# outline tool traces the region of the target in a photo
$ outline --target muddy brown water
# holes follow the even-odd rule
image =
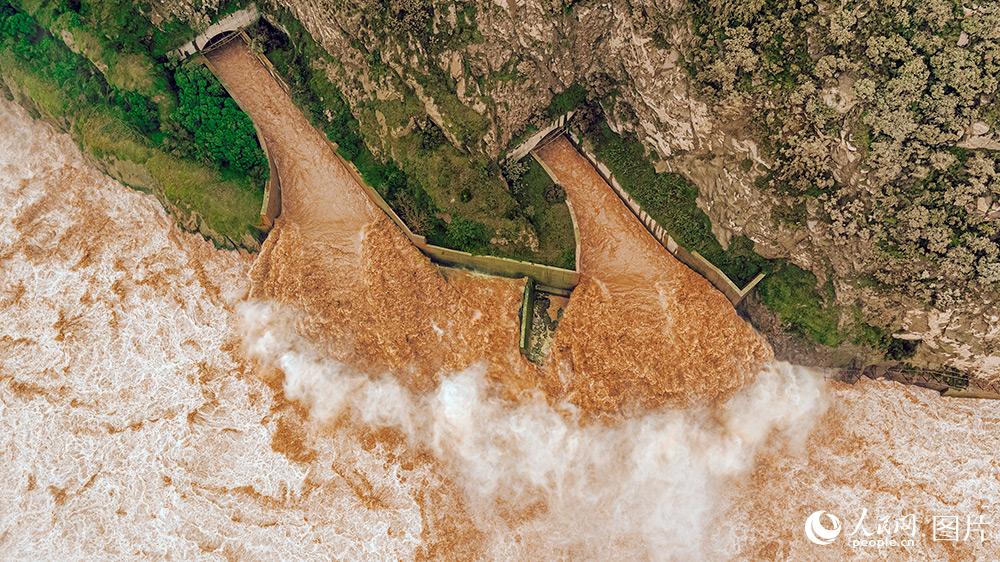
[[[460,271],[445,272],[430,263],[365,195],[352,175],[321,133],[313,128],[284,91],[241,42],[234,41],[207,55],[229,91],[257,124],[278,167],[281,182],[282,212],[252,269],[252,296],[293,306],[304,313],[303,332],[332,356],[373,374],[389,370],[401,374],[413,390],[428,390],[439,373],[461,369],[476,361],[489,358],[492,375],[514,393],[527,386],[532,367],[519,355],[517,314],[523,281],[484,277]]]
[[[685,403],[726,398],[749,381],[770,352],[759,336],[738,316],[722,295],[656,244],[613,195],[590,165],[564,140],[550,144],[542,153],[566,187],[579,221],[584,280],[574,294],[556,338],[555,352],[542,374],[518,355],[516,314],[520,282],[453,272],[445,274],[421,255],[364,194],[325,138],[307,120],[242,42],[234,41],[207,55],[228,90],[258,125],[276,162],[282,185],[282,212],[253,269],[253,295],[296,306],[306,313],[308,337],[325,343],[328,353],[374,373],[383,368],[407,373],[411,388],[427,390],[440,372],[462,368],[476,361],[487,361],[494,379],[502,382],[511,396],[539,386],[553,399],[567,399],[591,412],[615,412],[626,406],[654,407],[666,403]]]
[[[566,383],[551,377],[548,383],[562,386],[588,408],[611,412],[620,406],[624,397],[635,398],[645,406],[725,399],[748,383],[764,361],[771,358],[770,348],[748,324],[740,319],[726,298],[706,281],[667,252],[646,231],[587,160],[563,137],[544,146],[538,153],[566,192],[573,206],[580,236],[582,281],[575,290],[556,337],[554,360],[570,364],[575,376]]]
[[[217,249],[198,236],[181,232],[153,197],[130,190],[95,170],[70,139],[4,99],[0,102],[0,316],[0,513],[5,514],[0,547],[6,558],[360,559],[813,560],[991,560],[1000,556],[996,541],[932,541],[931,517],[984,517],[995,540],[1000,506],[1000,403],[941,399],[933,392],[882,381],[826,385],[806,368],[771,363],[728,403],[712,411],[664,408],[604,424],[569,421],[541,399],[502,400],[483,390],[493,378],[473,374],[426,379],[433,391],[375,392],[426,380],[403,372],[369,378],[313,364],[312,388],[282,385],[280,369],[295,372],[295,350],[281,349],[273,374],[250,345],[244,314],[251,281],[252,256]],[[386,229],[373,259],[403,263],[380,277],[367,269],[353,272],[366,283],[400,285],[428,282],[428,296],[469,294],[496,280],[422,273]],[[849,536],[865,512],[867,529],[876,530],[880,519],[915,513],[920,520],[916,547],[853,548]],[[345,391],[340,380],[366,388],[354,407],[379,420],[322,422],[305,398],[332,401]],[[840,516],[845,530],[832,546],[813,546],[803,535],[804,518],[819,508]],[[319,263],[318,242],[296,233],[305,246],[274,240],[275,248]],[[304,291],[303,271],[273,259],[283,278]],[[292,303],[330,303],[262,286]],[[323,328],[315,318],[301,328]]]

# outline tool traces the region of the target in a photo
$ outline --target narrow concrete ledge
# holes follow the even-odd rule
[[[567,136],[575,147],[591,164],[624,204],[642,224],[654,239],[677,259],[702,276],[727,297],[735,308],[764,277],[765,273],[761,272],[743,288],[738,287],[727,275],[697,252],[690,252],[676,242],[662,226],[658,224],[618,182],[609,168],[604,164],[585,146],[581,137],[569,130]]]
[[[565,128],[574,114],[574,111],[570,111],[565,114],[555,119],[547,126],[536,132],[523,142],[509,152],[504,158],[505,161],[517,161],[524,157],[534,150],[542,141],[556,130]]]
[[[251,5],[246,8],[237,11],[222,18],[190,41],[178,48],[168,53],[168,57],[180,60],[195,54],[205,48],[211,40],[221,34],[228,32],[236,32],[256,22],[260,17],[259,11],[255,5]]]

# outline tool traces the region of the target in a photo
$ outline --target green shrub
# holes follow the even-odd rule
[[[481,253],[488,247],[492,234],[487,226],[479,222],[461,217],[455,217],[447,227],[447,240],[452,247],[460,248],[471,253]]]
[[[427,119],[422,122],[419,129],[420,141],[419,146],[422,151],[431,151],[443,145],[446,141],[443,131],[431,120]]]
[[[544,192],[544,199],[551,204],[564,203],[566,200],[566,194],[564,188],[560,185],[553,182],[548,186]]]
[[[744,237],[735,237],[728,251],[724,250],[712,232],[710,219],[697,205],[698,189],[681,174],[666,172],[658,174],[648,159],[641,143],[633,137],[623,137],[613,132],[605,122],[601,121],[585,133],[593,145],[598,159],[607,165],[624,189],[681,245],[690,251],[696,251],[725,273],[737,286],[743,286],[761,271],[766,262],[753,251],[753,242]]]
[[[586,89],[578,83],[574,83],[565,90],[554,96],[546,110],[546,115],[553,119],[563,115],[576,108],[585,102],[588,93]]]
[[[841,343],[844,339],[838,328],[840,314],[839,309],[833,302],[833,285],[827,285],[825,295],[817,290],[817,279],[813,273],[791,264],[783,264],[764,278],[758,286],[758,293],[762,302],[778,316],[792,331],[824,345],[835,346]]]
[[[191,140],[190,144],[182,144],[191,155],[205,162],[210,163],[258,178],[266,178],[267,164],[265,156],[258,143],[252,121],[237,105],[214,75],[202,65],[187,64],[177,68],[174,75],[178,90],[178,105],[172,117],[178,123],[190,134]]]
[[[119,92],[115,91],[111,102],[121,110],[123,119],[137,130],[147,135],[154,133],[160,129],[159,115],[156,104],[144,96],[136,92]]]

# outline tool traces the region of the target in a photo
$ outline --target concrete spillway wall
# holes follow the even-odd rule
[[[177,60],[183,59],[201,52],[215,39],[221,35],[228,34],[232,35],[232,40],[248,40],[243,29],[257,22],[261,16],[255,4],[222,18],[190,41],[167,55]],[[281,213],[280,174],[276,163],[269,153],[266,140],[256,124],[254,124],[257,139],[268,161],[269,176],[265,189],[260,215],[260,228],[266,232],[272,228],[275,220]],[[288,88],[282,79],[278,76],[269,60],[260,55],[256,55],[267,70],[287,92]],[[203,62],[214,74],[219,75],[206,57]],[[223,42],[231,39],[227,36]]]
[[[932,369],[916,367],[903,363],[892,362],[863,365],[842,369],[835,374],[834,379],[853,384],[862,378],[890,380],[904,384],[918,386],[938,391],[945,397],[1000,400],[1000,384],[972,377],[965,373],[952,369]]]
[[[273,226],[276,218],[281,214],[281,196],[280,173],[275,159],[271,157],[266,140],[256,123],[254,123],[255,134],[267,160],[269,169],[268,180],[265,185],[264,195],[260,212],[260,227],[264,232],[269,232]],[[287,86],[277,76],[268,60],[266,64],[262,61],[265,67],[278,81],[287,92]],[[207,57],[200,57],[204,59],[204,63],[216,76],[220,75]],[[234,100],[239,106],[239,100]],[[243,40],[242,36],[236,40]],[[261,59],[261,54],[256,56]]]
[[[383,211],[418,249],[436,263],[446,266],[464,268],[488,274],[514,278],[529,278],[538,284],[539,289],[562,295],[568,295],[579,282],[579,271],[506,258],[484,255],[476,255],[466,252],[430,244],[424,236],[414,233],[374,188],[367,184],[352,162],[340,158],[370,201]],[[268,158],[271,179],[269,180],[261,213],[262,224],[268,229],[280,213],[280,170],[268,153],[266,140],[257,128],[258,139]],[[287,93],[289,88],[277,73],[273,65],[263,54],[253,53],[259,62]],[[192,43],[202,49],[213,37],[233,29],[213,26],[214,34],[203,34]],[[254,20],[248,20],[249,13],[230,21],[228,25],[240,28],[256,20],[257,14],[255,8],[252,13]],[[246,34],[238,30],[233,40],[247,41]],[[209,62],[208,66],[216,75],[220,75]],[[329,142],[335,154],[337,147],[335,143]],[[578,236],[577,237],[577,257],[579,257]]]
[[[574,115],[574,110],[569,112],[553,120],[550,124],[533,134],[526,140],[510,151],[503,159],[507,161],[516,161],[528,155],[541,142],[549,135],[558,129],[566,127],[570,119]]]
[[[260,17],[259,11],[255,5],[251,5],[246,8],[237,11],[222,18],[217,22],[211,25],[193,39],[168,54],[171,58],[182,59],[191,56],[205,48],[212,39],[224,33],[238,31],[256,22]]]
[[[650,234],[669,252],[686,265],[701,275],[728,298],[734,306],[738,305],[745,297],[764,277],[765,273],[761,272],[745,286],[740,288],[720,270],[697,252],[691,252],[678,244],[663,227],[659,225],[619,183],[607,166],[601,162],[597,158],[584,144],[580,136],[569,129],[568,135],[574,145],[585,158],[589,161],[622,201],[639,220]]]
[[[374,188],[365,182],[352,162],[342,160],[370,200],[388,216],[416,247],[433,261],[441,265],[470,269],[484,273],[506,277],[517,278],[527,277],[537,283],[539,289],[561,295],[568,295],[579,282],[579,270],[572,270],[495,256],[479,255],[434,245],[427,242],[426,237],[413,232]]]

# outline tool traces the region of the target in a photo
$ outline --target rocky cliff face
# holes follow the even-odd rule
[[[924,341],[915,360],[931,364],[946,364],[994,376],[1000,363],[1000,331],[996,327],[1000,311],[993,296],[985,295],[982,304],[958,305],[948,310],[931,309],[906,295],[877,293],[860,283],[861,262],[871,259],[875,251],[871,240],[834,236],[822,220],[793,224],[772,218],[783,202],[774,192],[756,187],[754,182],[772,166],[757,140],[745,132],[750,108],[736,104],[710,105],[700,99],[683,64],[692,36],[682,0],[617,0],[610,2],[539,0],[507,0],[460,2],[441,0],[275,0],[263,10],[288,10],[338,62],[329,72],[355,109],[372,109],[385,135],[395,134],[378,109],[378,101],[401,97],[403,88],[416,93],[428,115],[438,123],[452,141],[496,158],[524,128],[541,122],[541,113],[555,95],[575,83],[585,86],[593,99],[599,100],[614,129],[636,133],[661,167],[685,173],[700,189],[699,205],[711,217],[716,235],[725,246],[734,234],[748,235],[764,257],[784,257],[814,272],[822,283],[832,277],[839,301],[860,302],[863,313],[904,337]],[[858,150],[842,135],[832,157],[839,167],[840,181],[858,183]],[[163,0],[153,8],[162,19],[181,16],[198,25],[206,7],[183,0]],[[850,82],[830,87],[823,97],[832,111],[844,112],[855,104]],[[995,139],[980,125],[967,140],[987,148]]]

